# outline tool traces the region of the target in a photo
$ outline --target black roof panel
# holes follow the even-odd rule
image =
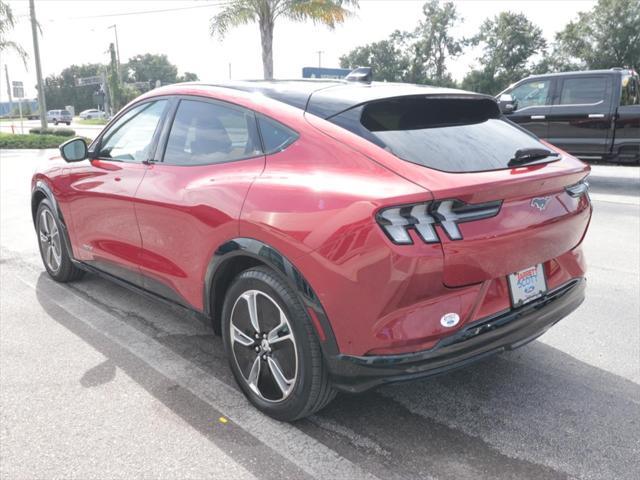
[[[364,84],[355,82],[316,80],[274,80],[272,81],[247,81],[216,84],[218,86],[261,94],[273,99],[301,109],[325,119],[358,105],[380,99],[414,95],[472,95],[485,96],[459,90],[419,85],[399,83],[374,82],[370,84]]]

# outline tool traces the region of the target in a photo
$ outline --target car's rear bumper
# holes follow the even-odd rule
[[[535,339],[560,320],[576,309],[584,301],[586,280],[581,278],[570,281],[550,292],[544,297],[522,307],[498,314],[472,323],[448,337],[444,338],[434,347],[428,350],[398,355],[354,356],[340,354],[327,360],[335,388],[347,392],[360,392],[384,383],[402,381],[439,374],[466,365],[490,355],[517,348]]]

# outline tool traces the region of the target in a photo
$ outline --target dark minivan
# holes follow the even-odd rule
[[[507,118],[560,148],[585,160],[608,160],[627,163],[640,163],[640,84],[637,72],[628,69],[614,68],[609,70],[580,71],[530,76],[512,85],[499,95],[500,108]]]

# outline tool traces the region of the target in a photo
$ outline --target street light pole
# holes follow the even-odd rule
[[[39,111],[41,125],[42,129],[47,127],[46,112],[46,101],[43,82],[38,39],[38,26],[35,11],[34,0],[29,0],[30,13],[33,39],[34,53],[34,57],[36,65]]]
[[[118,71],[118,78],[121,82],[122,80],[122,75],[120,57],[119,51],[119,47],[117,31],[117,25],[115,24],[108,27],[109,29],[112,28],[114,29],[115,37],[116,55]]]
[[[317,51],[318,57],[318,68],[321,68],[321,59],[323,51],[319,50]]]

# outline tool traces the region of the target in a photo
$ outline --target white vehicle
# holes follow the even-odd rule
[[[89,109],[82,111],[79,115],[81,119],[104,119],[106,114],[102,111],[95,109]]]

